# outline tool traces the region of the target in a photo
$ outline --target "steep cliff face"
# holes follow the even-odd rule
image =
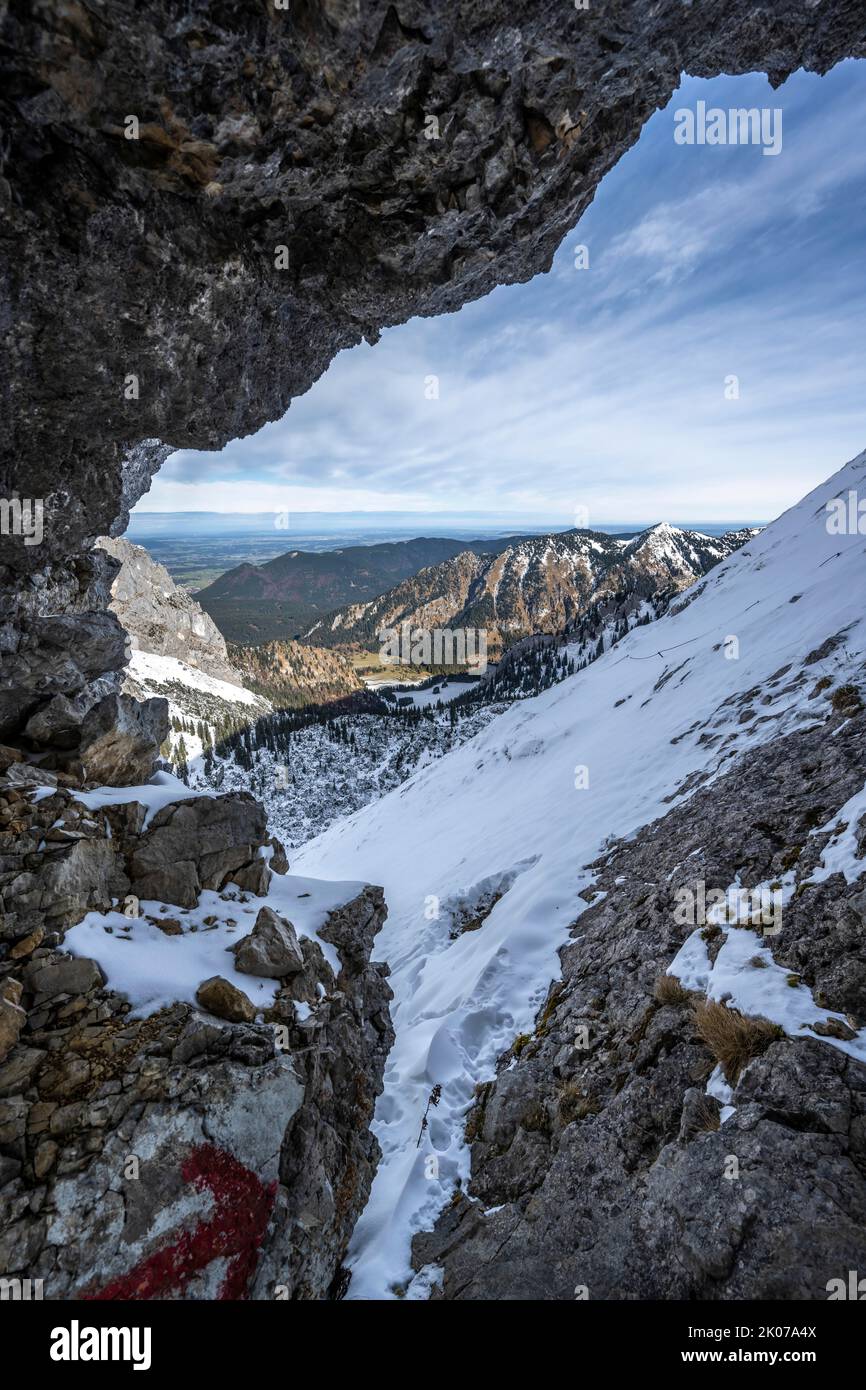
[[[58,7],[46,1],[2,7],[3,217],[0,248],[8,330],[3,382],[1,495],[44,500],[44,540],[34,547],[11,535],[4,546],[3,732],[16,733],[54,695],[98,703],[92,680],[123,662],[117,623],[106,617],[108,567],[85,554],[96,535],[120,533],[127,512],[171,447],[216,447],[275,418],[318,377],[336,352],[412,315],[447,312],[505,282],[525,279],[548,265],[555,248],[650,114],[669,98],[683,69],[699,76],[763,68],[776,83],[800,65],[820,72],[842,58],[866,54],[866,14],[846,0],[811,6],[726,0],[711,10],[670,0],[655,6],[576,8],[550,0],[517,9],[501,0],[465,4],[340,0],[298,0],[287,9],[240,0],[215,6],[203,0],[97,0]]]
[[[242,678],[229,660],[225,640],[212,620],[191,596],[176,586],[165,568],[152,559],[145,549],[126,540],[102,537],[97,545],[120,563],[121,567],[112,584],[111,607],[130,636],[133,650],[175,658],[219,680],[239,684]]]

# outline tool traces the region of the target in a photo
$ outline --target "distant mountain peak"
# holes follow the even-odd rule
[[[423,569],[378,597],[346,606],[322,617],[305,632],[305,639],[323,645],[375,647],[379,630],[407,624],[428,628],[475,628],[487,631],[490,649],[498,650],[533,634],[559,634],[600,600],[623,590],[645,598],[660,592],[686,588],[743,543],[745,536],[711,537],[660,522],[628,540],[600,532],[577,530],[518,539],[492,555],[468,550]]]

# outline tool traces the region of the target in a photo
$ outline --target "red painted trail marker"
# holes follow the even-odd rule
[[[201,1191],[210,1190],[216,1205],[212,1215],[191,1230],[182,1232],[178,1239],[147,1257],[126,1274],[114,1280],[100,1290],[80,1295],[86,1300],[143,1300],[182,1294],[191,1278],[215,1259],[231,1257],[217,1299],[224,1301],[245,1299],[275,1199],[277,1183],[263,1184],[258,1176],[225,1151],[206,1143],[192,1150],[181,1168],[184,1179]]]

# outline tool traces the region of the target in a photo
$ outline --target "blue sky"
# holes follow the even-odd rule
[[[688,79],[603,184],[580,224],[563,242],[550,273],[521,286],[503,287],[457,314],[386,330],[377,346],[346,351],[283,419],[217,453],[178,452],[167,461],[138,510],[475,512],[536,518],[565,525],[673,519],[770,519],[866,446],[866,262],[866,63],[850,61],[822,78],[798,72],[775,94],[762,75],[704,81]],[[712,107],[779,106],[783,112],[782,152],[766,157],[759,146],[676,145],[674,112],[700,100]],[[575,246],[588,246],[590,268],[575,269]],[[424,380],[439,377],[439,400],[426,399]],[[739,399],[726,399],[725,380],[739,378]]]

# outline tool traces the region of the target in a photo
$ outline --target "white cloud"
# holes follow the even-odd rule
[[[771,99],[786,106],[783,154],[769,161],[756,150],[677,149],[670,136],[671,109],[659,115],[605,183],[579,228],[567,238],[550,276],[505,289],[442,320],[418,320],[384,333],[379,344],[341,354],[317,385],[278,422],[214,455],[178,454],[169,460],[141,509],[253,511],[283,510],[526,511],[570,519],[579,504],[597,520],[770,518],[866,444],[866,376],[861,347],[866,279],[855,249],[864,227],[866,64],[847,64],[824,81],[799,75]],[[708,87],[721,95],[718,105],[747,104],[763,78],[685,84],[671,106]],[[591,246],[591,270],[575,271],[572,246],[583,239]],[[739,377],[740,399],[725,400],[724,382]],[[427,400],[424,387],[431,374],[439,378],[439,398]]]

